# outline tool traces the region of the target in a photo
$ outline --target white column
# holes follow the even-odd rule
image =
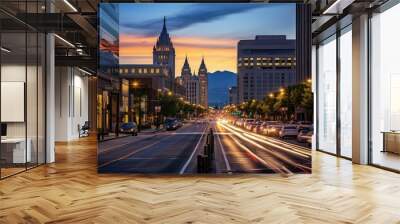
[[[353,75],[352,82],[352,93],[353,97],[352,104],[352,159],[354,163],[361,164],[368,164],[368,15],[362,15],[354,19],[353,18],[352,31],[352,71]]]
[[[46,61],[47,65],[46,70],[46,163],[51,163],[55,161],[55,146],[54,142],[55,130],[55,45],[54,34],[47,34],[46,39]]]

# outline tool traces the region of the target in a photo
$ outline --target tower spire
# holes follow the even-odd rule
[[[206,66],[204,60],[204,56],[202,56],[201,65],[200,63],[200,68],[198,69],[206,69]]]

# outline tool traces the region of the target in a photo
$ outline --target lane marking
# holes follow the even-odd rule
[[[134,136],[134,139],[132,139],[128,142],[123,143],[115,145],[105,149],[99,149],[99,154],[102,154],[108,152],[117,148],[118,148],[129,145],[133,143],[136,143],[138,141],[145,140],[145,139],[154,137],[156,136],[147,136],[143,137],[143,135],[141,136]],[[100,145],[99,147],[105,147]],[[116,138],[115,140],[117,140]]]
[[[148,148],[162,141],[157,141],[155,142],[150,144],[142,147],[130,153],[113,160],[110,161],[100,165],[98,165],[98,168],[100,168],[111,164],[121,160],[124,159],[125,159],[131,156]]]
[[[133,143],[133,144],[139,141],[145,140],[149,138],[152,138],[158,136],[166,136],[178,134],[182,134],[178,132],[157,132],[152,135],[145,133],[141,132],[140,135],[136,136],[132,136],[132,137],[135,137],[133,139],[129,139],[130,136],[127,136],[126,139],[122,138],[117,138],[103,143],[107,144],[106,143],[110,144],[111,141],[118,140],[128,140],[128,142],[120,143],[122,144],[113,145],[105,149],[98,149],[98,154],[102,154],[113,150],[115,149],[129,145]],[[179,130],[182,131],[183,128],[185,130],[192,126],[186,126]],[[99,148],[103,147],[107,147],[105,146],[101,146],[100,144]]]
[[[229,173],[231,173],[231,168],[226,155],[225,150],[225,149],[222,144],[219,135],[217,135],[217,137],[221,150],[225,163],[226,168]]]
[[[181,169],[179,173],[179,174],[183,174],[187,168],[191,161],[194,156],[195,152],[196,154],[197,149],[199,146],[201,141],[209,126],[209,124],[207,124],[203,132],[203,133],[200,138],[195,147],[195,148],[191,154],[189,158]]]
[[[163,133],[163,135],[201,135],[204,133],[202,132],[186,132],[178,133],[173,132],[169,133]],[[226,132],[217,132],[213,134],[217,135],[229,135],[232,133]]]

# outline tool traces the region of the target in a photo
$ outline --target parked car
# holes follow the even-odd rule
[[[310,140],[312,139],[313,131],[311,130],[304,129],[300,131],[297,136],[297,141],[303,143],[307,143],[309,139]]]
[[[180,122],[175,118],[167,118],[164,123],[164,125],[167,131],[168,130],[175,130],[182,126]]]
[[[138,134],[138,128],[136,123],[134,122],[126,122],[121,124],[119,129],[120,133],[127,133],[131,134],[135,136]]]
[[[279,133],[279,137],[281,138],[292,137],[296,137],[298,134],[297,126],[295,125],[283,125],[280,130]]]

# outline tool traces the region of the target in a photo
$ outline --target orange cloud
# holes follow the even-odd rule
[[[196,74],[202,58],[204,56],[207,67],[209,71],[226,70],[236,72],[236,50],[237,40],[232,39],[193,37],[172,37],[172,39],[176,52],[176,75],[179,76],[186,55],[188,56],[190,65],[192,69],[196,69]],[[152,63],[152,48],[156,41],[156,37],[148,37],[128,35],[120,35],[120,57],[121,63],[125,64],[130,63],[135,64]]]

